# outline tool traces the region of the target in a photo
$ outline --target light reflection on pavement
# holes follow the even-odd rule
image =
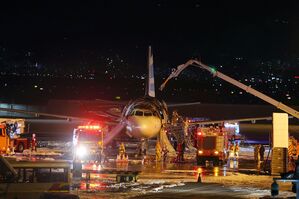
[[[137,182],[127,183],[116,183],[115,178],[115,174],[91,174],[90,189],[86,191],[86,182],[82,181],[81,185],[80,196],[82,198],[92,198],[95,196],[100,198],[111,197],[120,198],[139,197],[153,193],[159,193],[168,189],[181,190],[183,188],[177,188],[183,186],[187,188],[191,186],[199,187],[197,182],[200,173],[201,180],[204,182],[206,178],[212,177],[232,175],[234,169],[227,168],[227,165],[215,167],[211,165],[203,166],[198,166],[194,163],[183,163],[185,164],[170,163],[166,164],[153,162],[149,163],[143,165],[135,162],[126,164],[116,164],[115,162],[111,162],[104,165],[104,169],[114,169],[127,171],[130,170],[137,171],[135,170],[141,171]],[[222,187],[219,185],[212,185],[217,186]],[[158,196],[155,194],[154,198]]]
[[[143,164],[139,161],[132,161],[128,164],[118,164],[111,162],[105,164],[103,168],[122,170],[136,170],[141,171],[137,182],[125,183],[116,183],[115,174],[97,174],[91,175],[90,190],[84,190],[85,186],[83,181],[81,185],[83,189],[75,193],[79,194],[80,198],[141,198],[145,199],[158,198],[219,198],[267,198],[271,195],[270,190],[270,186],[273,181],[273,176],[265,175],[258,175],[257,166],[252,157],[253,152],[250,148],[250,150],[242,154],[238,162],[232,162],[222,166],[215,166],[211,165],[201,166],[197,166],[194,161],[188,161],[184,164],[172,163],[163,164],[152,161]],[[287,197],[293,197],[294,193],[290,192],[290,184],[281,184],[280,196]],[[202,183],[198,183],[199,172]]]

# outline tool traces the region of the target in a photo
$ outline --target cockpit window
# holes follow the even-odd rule
[[[133,111],[129,113],[129,116],[131,116],[135,115],[135,111]]]
[[[152,116],[152,113],[150,112],[144,112],[144,116]]]
[[[143,116],[143,112],[141,111],[136,111],[135,114],[137,116]]]

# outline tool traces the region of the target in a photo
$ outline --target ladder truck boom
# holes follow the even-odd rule
[[[171,79],[178,76],[183,70],[189,66],[195,66],[208,71],[215,77],[215,76],[222,79],[227,82],[234,85],[251,94],[265,101],[270,104],[299,119],[299,112],[292,108],[256,90],[232,78],[224,74],[209,66],[204,64],[201,62],[197,60],[190,60],[184,64],[179,65],[170,75],[163,83],[160,87],[160,90],[163,90],[167,82]]]

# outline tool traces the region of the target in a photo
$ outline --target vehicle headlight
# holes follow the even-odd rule
[[[198,150],[198,154],[202,154],[204,152],[200,150],[199,152]]]
[[[82,157],[86,156],[87,152],[87,148],[84,146],[79,146],[76,150],[76,152],[77,156]]]
[[[220,152],[216,151],[213,153],[217,154]]]

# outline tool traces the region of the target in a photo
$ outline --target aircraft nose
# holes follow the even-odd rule
[[[143,119],[145,118],[140,118],[134,117],[136,118],[130,118],[128,121],[127,131],[128,130],[132,133],[134,137],[141,137],[148,138],[153,137],[156,135],[157,135],[161,128],[161,123],[159,119],[153,118],[149,118]]]

